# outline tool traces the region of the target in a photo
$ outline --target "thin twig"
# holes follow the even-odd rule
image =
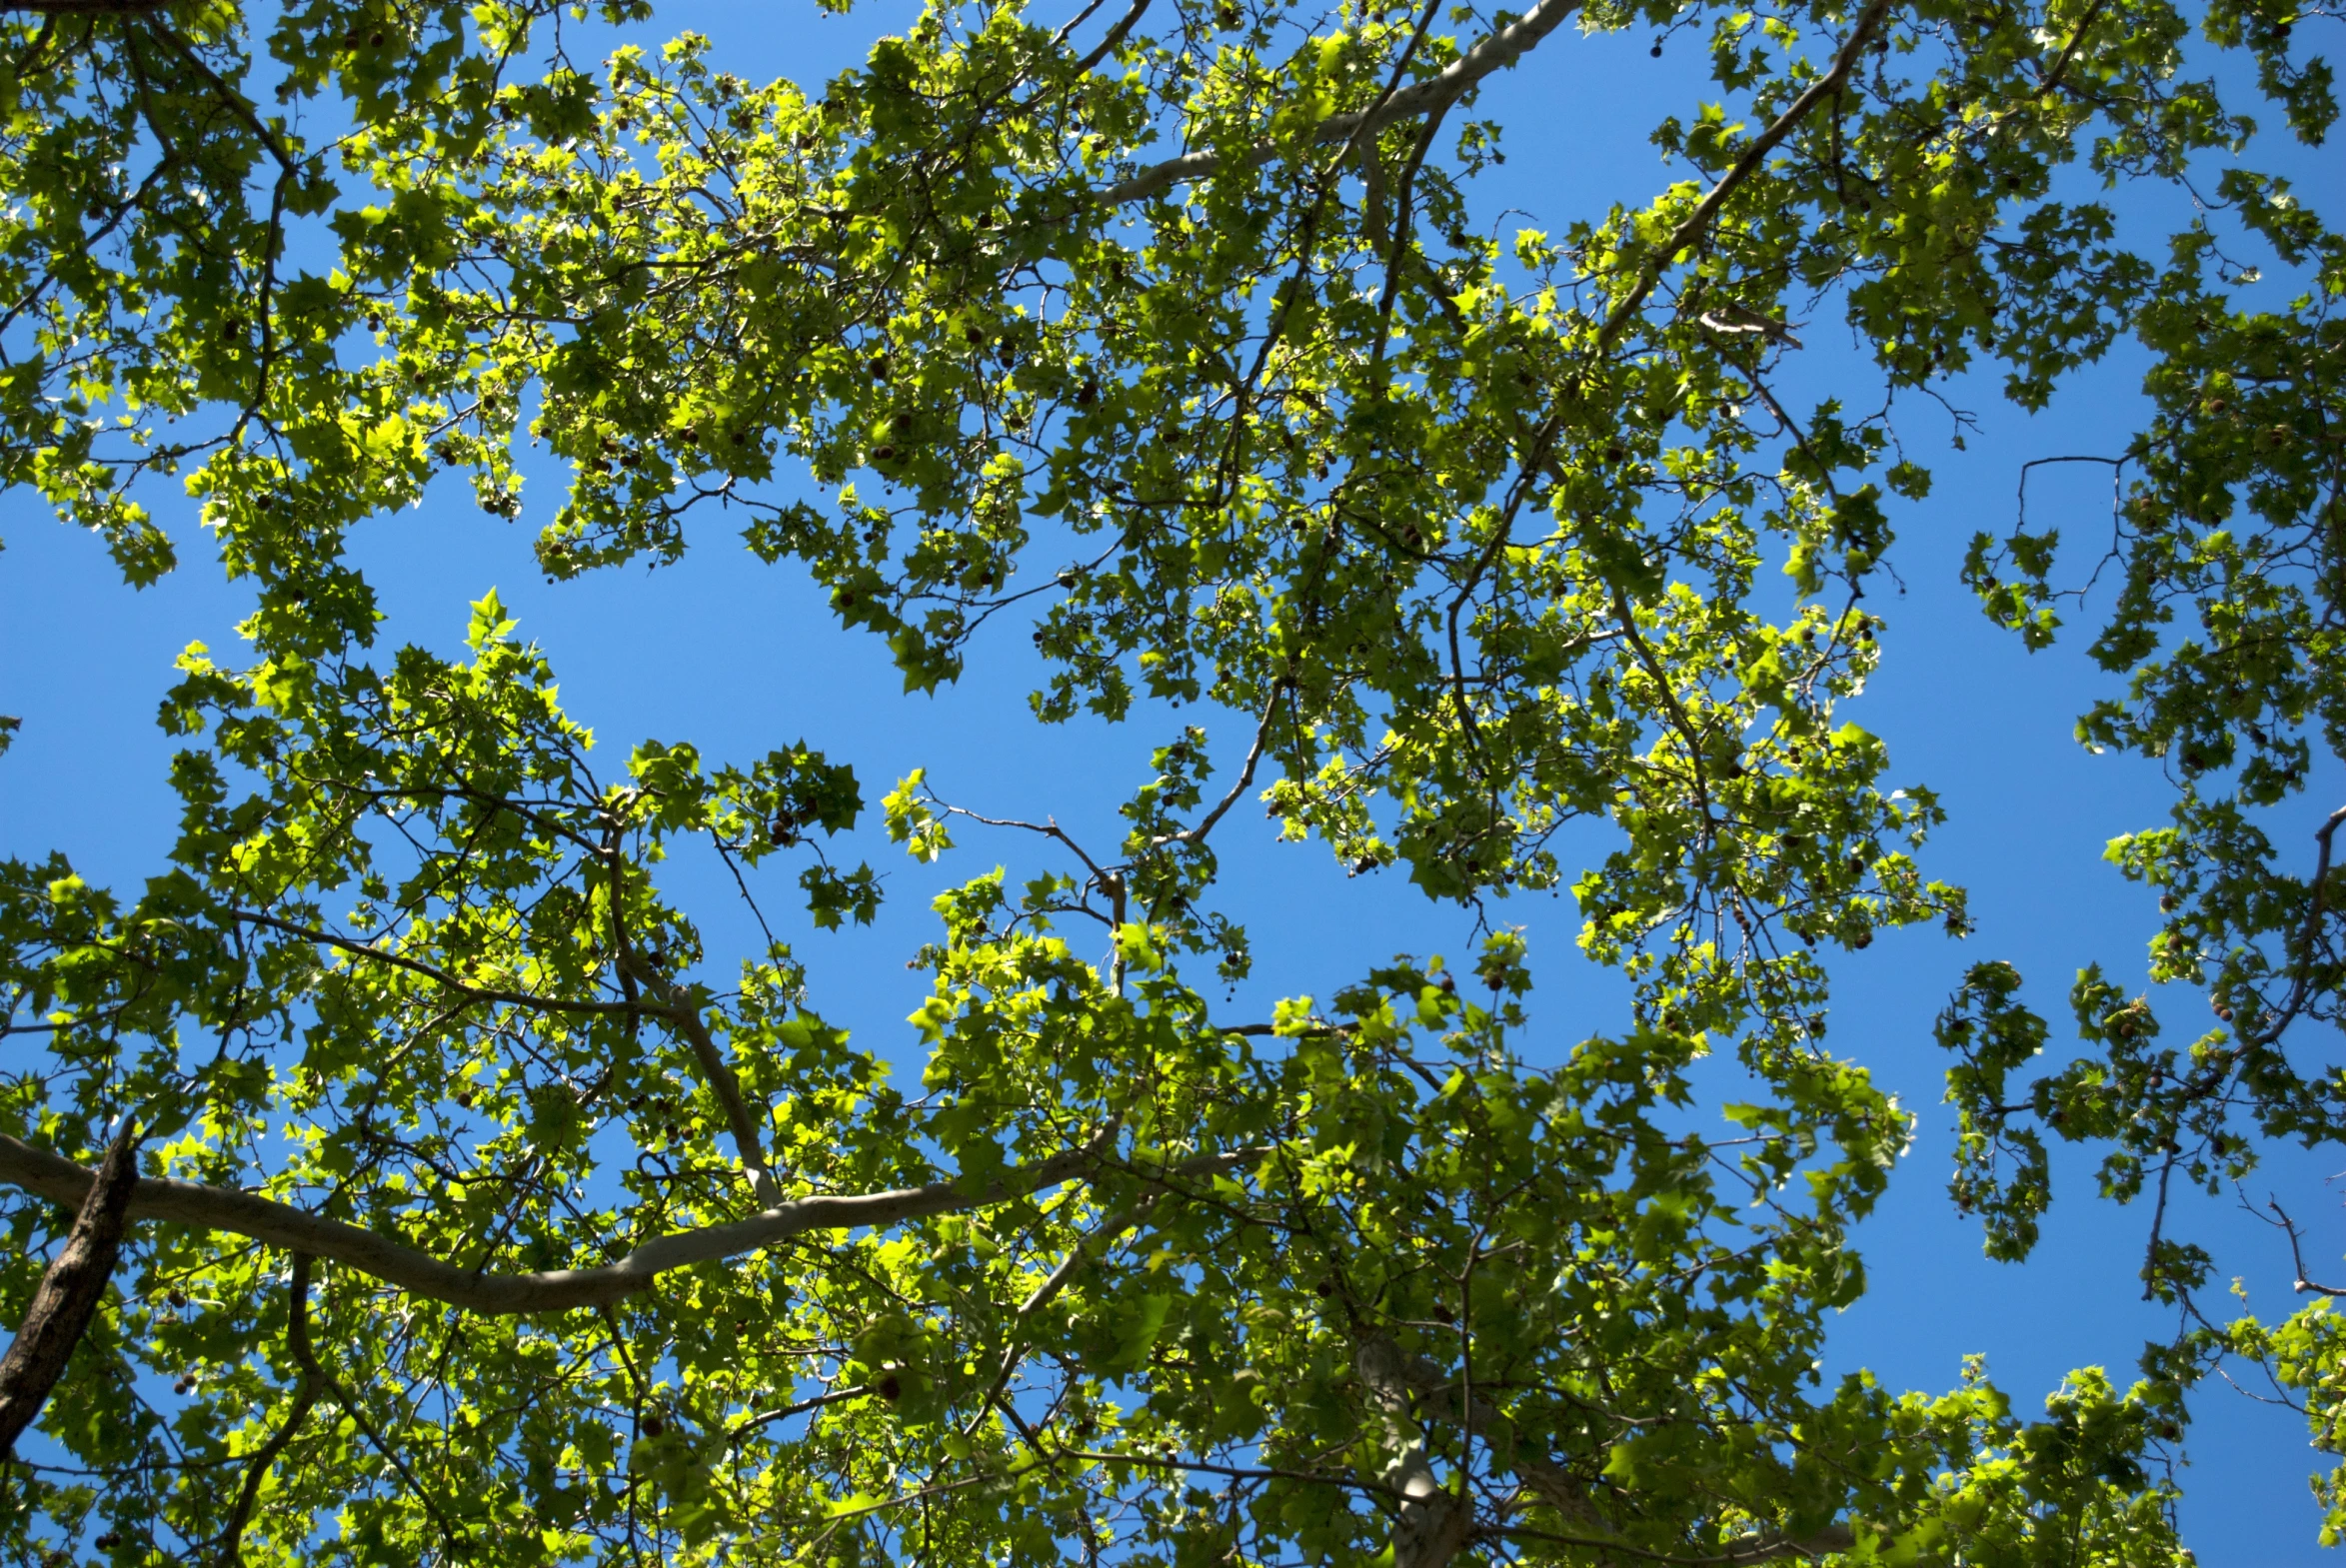
[[[1238,779],[1217,804],[1193,827],[1155,838],[1151,844],[1152,849],[1171,842],[1200,842],[1251,784],[1264,750],[1270,725],[1287,682],[1282,678],[1273,684]]]
[[[2276,1197],[2268,1195],[2268,1206],[2287,1235],[2291,1246],[2293,1271],[2293,1290],[2298,1293],[2312,1293],[2333,1298],[2346,1297],[2346,1288],[2326,1286],[2313,1281],[2308,1277],[2302,1253],[2300,1232],[2293,1220],[2279,1204]]]
[[[396,1470],[411,1492],[440,1529],[452,1552],[456,1552],[467,1538],[449,1520],[415,1476],[398,1450],[379,1432],[371,1418],[331,1370],[325,1368],[307,1334],[306,1329],[297,1339],[289,1331],[289,1347],[308,1376],[317,1378],[388,1463]]]

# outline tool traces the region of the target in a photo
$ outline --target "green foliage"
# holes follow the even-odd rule
[[[828,85],[743,82],[695,35],[582,64],[583,6],[26,6],[0,24],[0,475],[101,537],[132,586],[176,565],[146,501],[178,476],[252,604],[241,665],[189,648],[161,712],[182,816],[169,860],[133,894],[89,886],[64,855],[0,863],[0,1031],[28,1042],[0,1086],[1,1311],[21,1309],[111,1117],[141,1117],[150,1167],[119,1297],[81,1348],[0,1523],[10,1553],[287,1561],[1344,1561],[2181,1563],[2165,1476],[2192,1385],[2223,1356],[2269,1361],[2336,1452],[2335,1335],[2319,1307],[2278,1330],[2198,1316],[2207,1254],[2162,1230],[2172,1178],[2220,1188],[2272,1137],[2342,1142],[2341,1078],[2283,1038],[2342,1021],[2335,814],[2309,871],[2270,834],[2346,739],[2338,322],[2346,244],[2276,176],[2228,162],[2207,216],[2146,259],[2083,188],[2179,183],[2256,145],[2200,62],[2240,52],[2293,138],[2319,145],[2336,114],[2331,75],[2281,5],[2121,0],[1728,7],[1545,0],[1522,16],[1175,1],[1054,31],[1019,6],[934,5]],[[1970,929],[1962,889],[1923,868],[1942,807],[1848,715],[1893,628],[1870,604],[1905,505],[1931,489],[1892,416],[1986,365],[2026,410],[2128,337],[2147,354],[2154,419],[2122,456],[2114,596],[2090,652],[2125,691],[2082,718],[2082,741],[2170,765],[2172,819],[2110,846],[2166,912],[2148,979],[2206,988],[2220,1024],[2184,1047],[2098,967],[2071,994],[2081,1052],[2017,1082],[2052,1036],[2006,962],[1977,964],[1940,1022],[1960,1132],[1955,1192],[2001,1258],[2026,1255],[2051,1195],[2044,1131],[2102,1147],[2104,1196],[2158,1195],[2143,1283],[2194,1325],[2130,1390],[2083,1370],[2024,1422],[1976,1369],[1943,1399],[1818,1378],[1824,1322],[1864,1288],[1847,1229],[1880,1197],[1912,1123],[1826,1036],[1828,954],[1923,921]],[[989,619],[1031,616],[1037,717],[1126,719],[1142,696],[1200,711],[1150,757],[1113,853],[1034,821],[1047,863],[974,877],[937,899],[916,1095],[824,1018],[790,948],[715,955],[657,871],[703,843],[737,874],[793,867],[818,927],[875,919],[882,880],[825,852],[864,810],[855,773],[802,743],[735,767],[653,740],[607,770],[494,594],[474,607],[466,661],[390,650],[349,539],[458,473],[492,519],[520,519],[524,438],[569,466],[536,547],[549,578],[681,555],[696,512],[732,511],[757,558],[822,584],[842,625],[884,638],[911,693],[956,680]],[[1469,227],[1472,178],[1504,153],[1474,86],[1535,47],[1567,53],[1578,29],[1701,32],[1720,97],[1654,131],[1676,177],[1648,203],[1501,240]],[[1218,1015],[1200,986],[1252,972],[1248,933],[1215,899],[1214,828],[1245,794],[1362,876],[1390,867],[1479,920],[1471,962],[1404,959],[1254,1021]],[[1527,952],[1501,901],[1570,890],[1584,953],[1630,980],[1629,1016],[1532,1070]],[[1977,538],[1963,579],[2034,650],[2075,620],[2056,529]],[[1885,396],[1788,408],[1779,375],[1820,311],[1837,310]],[[914,772],[881,801],[888,837],[934,862],[973,818]],[[1698,1064],[1728,1053],[1750,1086],[1719,1124],[1696,1103]],[[2302,288],[2285,308],[2251,306],[2248,244]],[[1213,763],[1207,721],[1238,715],[1245,744]],[[647,9],[614,0],[596,22],[634,40]]]

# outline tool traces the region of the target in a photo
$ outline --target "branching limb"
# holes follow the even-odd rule
[[[1025,1325],[1039,1312],[1047,1307],[1095,1254],[1144,1221],[1164,1193],[1155,1191],[1132,1207],[1105,1220],[1094,1233],[1071,1247],[1066,1257],[1016,1310],[995,1378],[964,1434],[974,1431],[986,1410],[1000,1403],[1024,1348]]]
[[[857,1384],[845,1388],[837,1389],[745,1418],[728,1431],[727,1440],[729,1446],[735,1445],[764,1426],[832,1404],[870,1395],[876,1391],[866,1384]]]
[[[1093,49],[1075,63],[1072,73],[1080,77],[1090,72],[1117,49],[1150,7],[1152,0],[1134,0],[1134,4]],[[1063,33],[1072,31],[1076,23],[1071,22]]]
[[[1283,679],[1273,683],[1239,776],[1221,799],[1195,826],[1157,838],[1151,845],[1157,847],[1172,842],[1201,842],[1251,784],[1264,750],[1271,723],[1287,684]]]
[[[1687,765],[1697,799],[1707,825],[1713,823],[1704,766],[1702,739],[1674,691],[1667,671],[1637,629],[1634,609],[1617,586],[1612,594],[1615,617],[1637,661],[1655,684],[1657,693],[1687,751]]]
[[[254,910],[229,910],[227,916],[230,920],[274,930],[358,958],[381,963],[427,978],[470,1000],[571,1015],[626,1015],[666,1009],[649,1009],[637,1002],[582,999],[517,992],[475,985],[441,966],[393,951]]]
[[[621,961],[629,966],[633,977],[660,1005],[660,1015],[673,1023],[693,1053],[702,1072],[722,1106],[744,1166],[749,1170],[759,1203],[770,1208],[782,1203],[782,1189],[768,1166],[758,1123],[751,1115],[738,1076],[712,1036],[692,995],[641,960],[632,948],[622,950]]]
[[[1390,94],[1373,110],[1331,115],[1312,130],[1311,139],[1316,144],[1346,142],[1373,135],[1388,125],[1444,109],[1487,76],[1514,63],[1580,8],[1580,0],[1539,0],[1524,15],[1482,39],[1435,76]],[[1200,150],[1161,162],[1100,193],[1101,202],[1114,206],[1150,199],[1176,184],[1207,178],[1224,168],[1225,158],[1215,151]],[[1261,144],[1241,157],[1243,167],[1257,167],[1276,156],[1276,148]]]
[[[952,1181],[862,1194],[817,1194],[778,1204],[751,1219],[670,1232],[645,1242],[613,1264],[601,1267],[499,1275],[459,1266],[382,1235],[254,1194],[167,1178],[138,1178],[128,1195],[127,1220],[153,1219],[234,1234],[341,1262],[399,1289],[486,1315],[511,1315],[597,1306],[638,1294],[666,1271],[761,1250],[801,1234],[892,1225],[929,1216],[989,1207],[1104,1168],[1111,1131],[1083,1146],[1018,1169],[974,1196]],[[81,1204],[98,1177],[71,1161],[0,1133],[0,1181],[56,1202]],[[1198,1174],[1230,1168],[1262,1153],[1250,1148],[1198,1157],[1174,1166],[1166,1174]]]
[[[305,1317],[298,1337],[289,1330],[289,1345],[305,1374],[305,1381],[313,1379],[334,1397],[338,1404],[399,1475],[412,1494],[441,1531],[454,1556],[464,1540],[463,1533],[452,1524],[429,1493],[424,1489],[398,1450],[384,1438],[364,1409],[335,1375],[322,1364],[309,1337]],[[306,1296],[308,1258],[297,1253],[297,1268],[302,1269],[301,1282]]]
[[[1664,270],[1708,230],[1730,197],[1764,161],[1819,105],[1840,92],[1870,39],[1890,10],[1890,0],[1870,0],[1826,74],[1810,85],[1747,149],[1663,244],[1657,247],[1638,270],[1636,283],[1608,317],[1597,335],[1599,354],[1610,350],[1642,305]]]
[[[2270,1046],[2300,1013],[2310,998],[2311,979],[2325,906],[2334,837],[2341,824],[2346,824],[2346,805],[2332,812],[2315,834],[2318,848],[2317,862],[2310,883],[2310,902],[2300,941],[2301,950],[2296,973],[2287,1002],[2255,1031],[2245,1036],[2250,1043]]]

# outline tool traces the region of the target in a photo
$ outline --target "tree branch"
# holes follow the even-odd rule
[[[309,1255],[297,1252],[292,1255],[287,1336],[289,1352],[302,1372],[293,1405],[275,1432],[254,1453],[227,1526],[220,1555],[221,1568],[238,1568],[242,1537],[261,1487],[274,1461],[294,1437],[326,1384],[314,1358],[308,1328],[308,1304],[311,1264]]]
[[[1637,284],[1608,317],[1598,335],[1599,355],[1610,349],[1671,261],[1707,230],[1731,195],[1788,136],[1826,99],[1840,92],[1875,30],[1890,8],[1890,0],[1870,0],[1827,73],[1809,86],[1751,145],[1639,270]]]
[[[1567,1534],[1501,1525],[1494,1527],[1499,1534],[1602,1549],[1647,1561],[1694,1565],[1755,1565],[1789,1557],[1810,1558],[1853,1549],[1855,1537],[1849,1526],[1837,1522],[1798,1538],[1765,1528],[1729,1541],[1724,1552],[1696,1557],[1677,1556],[1639,1548],[1611,1534],[1608,1521],[1590,1505],[1586,1488],[1563,1467],[1519,1448],[1508,1466],[1528,1489],[1566,1521],[1606,1534]],[[1386,1340],[1388,1360],[1381,1370],[1400,1389],[1417,1394],[1416,1410],[1424,1415],[1457,1424],[1480,1436],[1491,1430],[1497,1411],[1457,1381],[1447,1380],[1430,1360],[1405,1358]]]
[[[63,1161],[83,1179],[70,1199],[79,1209],[62,1250],[46,1270],[17,1333],[0,1361],[0,1459],[12,1452],[14,1442],[39,1413],[81,1339],[114,1270],[129,1207],[137,1185],[137,1128],[127,1116],[94,1175]]]
[[[353,956],[379,962],[428,978],[470,1000],[579,1016],[644,1014],[667,1015],[666,1008],[648,1008],[634,1001],[607,1001],[532,994],[474,985],[446,968],[384,948],[252,910],[232,909],[225,912],[231,920],[261,926]]]
[[[1331,115],[1314,126],[1309,139],[1317,145],[1372,135],[1393,123],[1442,110],[1489,75],[1511,65],[1580,8],[1581,0],[1538,0],[1523,16],[1483,38],[1435,76],[1388,95],[1376,109]],[[1148,199],[1179,183],[1211,177],[1226,165],[1221,153],[1201,149],[1156,164],[1101,192],[1099,199],[1111,207]],[[1261,143],[1240,158],[1242,167],[1257,167],[1276,156],[1276,147]]]
[[[1275,715],[1276,707],[1288,684],[1284,677],[1272,682],[1269,694],[1238,778],[1215,806],[1193,827],[1156,837],[1151,843],[1152,849],[1173,842],[1200,842],[1251,784],[1264,750],[1271,722]]]
[[[167,1178],[139,1178],[128,1195],[127,1219],[152,1219],[228,1233],[338,1261],[399,1289],[486,1315],[512,1315],[607,1304],[644,1290],[663,1272],[763,1249],[804,1233],[886,1226],[929,1216],[991,1206],[1107,1167],[1104,1138],[1026,1166],[973,1196],[953,1181],[862,1194],[817,1194],[778,1204],[749,1219],[660,1234],[611,1265],[496,1276],[460,1267],[402,1242],[248,1192]],[[93,1187],[94,1173],[69,1160],[0,1133],[0,1181],[56,1202],[81,1204]],[[1227,1168],[1263,1152],[1252,1148],[1192,1158],[1161,1173],[1186,1176]]]
[[[2296,1293],[2311,1293],[2330,1298],[2346,1298],[2346,1288],[2327,1286],[2309,1279],[2303,1258],[2300,1232],[2293,1220],[2278,1203],[2276,1198],[2268,1196],[2268,1206],[2287,1235],[2291,1247],[2294,1276],[2293,1289]]]
[[[2301,939],[2302,953],[2287,1002],[2271,1016],[2259,1020],[2260,1026],[2253,1031],[2242,1031],[2245,1042],[2268,1046],[2274,1043],[2303,1009],[2308,999],[2312,970],[2315,963],[2336,831],[2346,820],[2346,805],[2329,814],[2321,828],[2314,833],[2318,847],[2317,863],[2309,883],[2310,901]]]
[[[759,1203],[771,1207],[782,1202],[782,1189],[767,1165],[759,1124],[751,1116],[738,1077],[711,1035],[691,994],[654,971],[630,949],[622,948],[619,962],[662,1003],[661,1014],[673,1023],[686,1041],[725,1112],[741,1158],[750,1173]]]
[[[1153,0],[1136,0],[1126,14],[1111,28],[1098,45],[1075,63],[1072,69],[1074,75],[1087,75],[1099,64],[1117,49],[1149,8]],[[1075,24],[1071,23],[1068,29],[1062,31],[1072,31]]]
[[[400,1452],[382,1434],[362,1406],[337,1376],[319,1360],[303,1319],[299,1335],[289,1332],[289,1346],[308,1378],[314,1379],[336,1400],[350,1420],[398,1474],[404,1484],[441,1531],[455,1562],[466,1539],[420,1482]],[[302,1283],[306,1286],[307,1257],[296,1253],[296,1264]]]

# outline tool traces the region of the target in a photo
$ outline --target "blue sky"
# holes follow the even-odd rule
[[[2049,455],[2118,452],[2141,413],[2138,360],[2122,356],[2075,378],[2051,411],[2031,419],[2001,406],[1989,385],[1961,390],[1981,422],[1961,454],[1946,447],[1946,418],[1910,410],[1915,454],[1939,475],[1931,500],[1897,511],[1899,596],[1884,582],[1868,607],[1888,619],[1882,672],[1847,715],[1890,741],[1895,784],[1928,783],[1950,810],[1925,867],[1969,886],[1978,934],[1958,942],[1932,928],[1891,934],[1840,964],[1831,1043],[1868,1064],[1920,1116],[1916,1144],[1880,1213],[1860,1233],[1873,1290],[1837,1327],[1833,1369],[1871,1365],[1889,1386],[1945,1390],[1974,1351],[2025,1410],[2079,1364],[2128,1373],[2143,1340],[2172,1331],[2172,1317],[2135,1300],[2147,1212],[2093,1202],[2087,1162],[2065,1158],[2043,1246],[2025,1267],[1990,1264],[1942,1191],[1950,1141],[1930,1023],[1966,965],[1992,955],[2018,964],[2040,1009],[2057,1018],[2073,971],[2094,960],[2137,987],[2155,906],[2100,858],[2108,838],[2163,816],[2166,786],[2139,761],[2086,755],[2070,726],[2107,683],[2070,643],[2033,658],[1978,617],[1955,572],[1974,529],[2009,530],[2020,463]],[[383,641],[458,648],[469,602],[493,586],[554,663],[569,710],[595,728],[612,773],[639,740],[692,741],[713,758],[748,758],[802,738],[857,768],[869,802],[915,766],[958,804],[1060,821],[1113,845],[1117,805],[1144,777],[1147,752],[1193,716],[1146,711],[1123,727],[1035,725],[1023,624],[991,628],[960,687],[908,698],[879,641],[837,629],[819,593],[790,571],[761,568],[722,527],[703,526],[682,565],[545,585],[528,551],[557,487],[540,468],[521,525],[487,520],[456,485],[359,531],[356,549],[389,614]],[[0,854],[66,849],[90,879],[132,886],[157,868],[173,821],[154,712],[179,649],[199,639],[233,662],[244,594],[223,582],[185,501],[149,498],[181,540],[183,569],[143,594],[122,588],[97,542],[57,527],[29,497],[0,496],[0,709],[26,721],[17,749],[0,765]],[[1490,222],[1557,229],[1611,200],[1646,200],[1665,177],[1644,132],[1699,98],[1697,48],[1683,38],[1653,62],[1644,36],[1591,40],[1563,33],[1484,92],[1478,113],[1506,124],[1509,161],[1476,194]],[[1393,952],[1465,951],[1467,918],[1426,903],[1394,875],[1347,879],[1318,845],[1277,845],[1258,811],[1242,809],[1222,828],[1223,906],[1254,933],[1259,977],[1232,1006],[1265,1012],[1269,995],[1325,991]],[[2202,1394],[2185,1481],[2187,1536],[2208,1568],[2314,1562],[2317,1513],[2303,1480],[2316,1463],[2298,1418],[2217,1389]],[[915,866],[871,830],[840,850],[888,872],[890,902],[874,929],[793,933],[820,1009],[887,1054],[913,1048],[903,1021],[922,988],[903,958],[931,933],[930,892],[1001,862],[1029,875],[1043,864],[1024,835],[967,833],[940,867]],[[727,70],[814,80],[852,61],[907,13],[900,3],[832,17],[798,1],[764,7],[668,6],[655,29],[709,31]],[[1619,983],[1576,960],[1569,900],[1519,899],[1500,911],[1527,926],[1537,969],[1535,1057],[1618,1021]],[[2187,1202],[2182,1216],[2269,1318],[2292,1310],[2286,1243],[2225,1199]],[[2346,1157],[2278,1151],[2250,1191],[2278,1193],[2308,1227],[2315,1260],[2346,1250],[2346,1221],[2327,1182]],[[2107,525],[2107,471],[2078,466],[2038,471],[2030,514],[2087,541]],[[748,948],[748,922],[719,866],[679,862],[668,875],[722,952]],[[1857,373],[1821,320],[1796,371],[1811,399]],[[2301,168],[2301,192],[2319,203],[2340,194],[2336,165]],[[2334,770],[2300,805],[2307,835],[2338,794]],[[1237,721],[1209,723],[1224,759],[1242,745]],[[2196,998],[2174,997],[2175,1027],[2197,1029]],[[2174,214],[2142,205],[2127,216],[2147,226]]]

